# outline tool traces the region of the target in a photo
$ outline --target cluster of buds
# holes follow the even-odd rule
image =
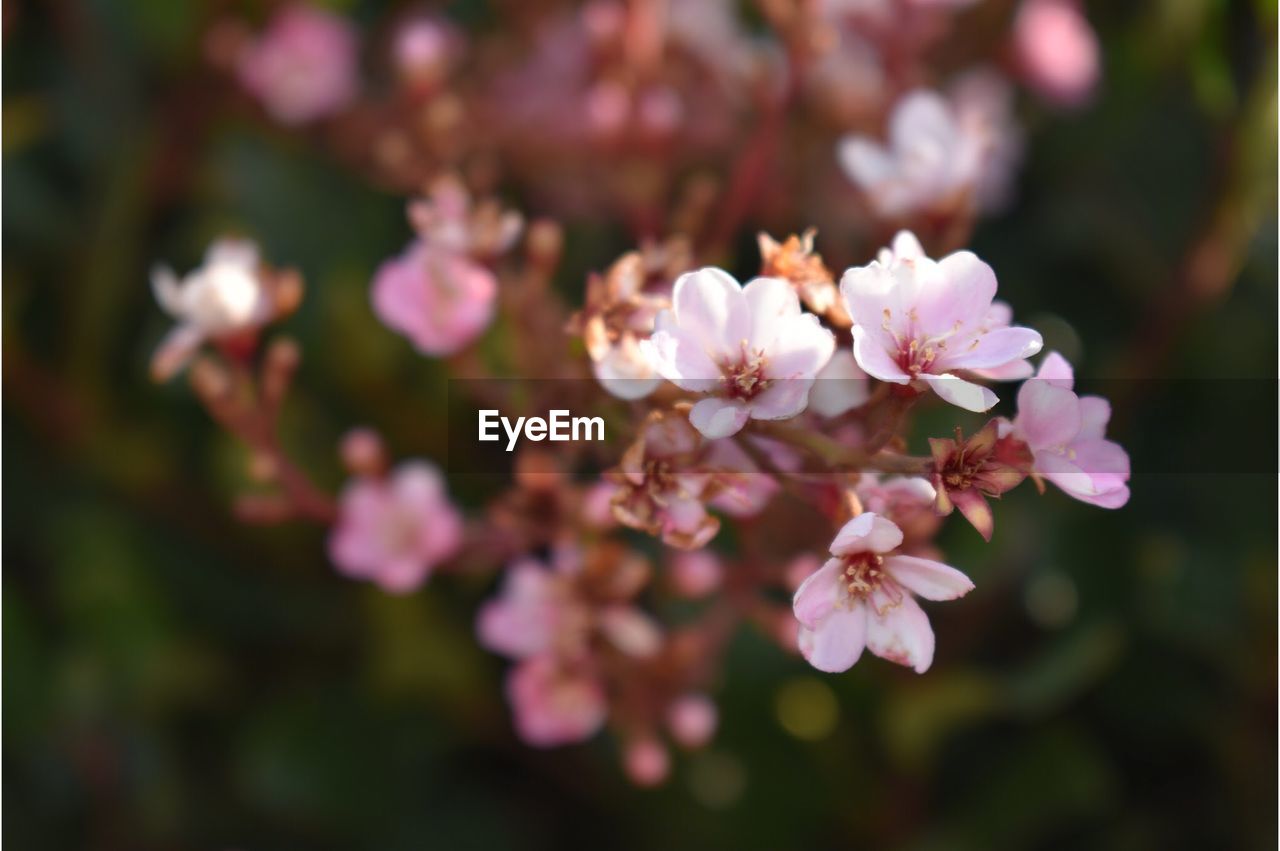
[[[152,373],[163,381],[193,358],[192,385],[212,416],[250,447],[250,474],[270,488],[240,500],[240,516],[259,523],[308,518],[327,527],[330,560],[341,575],[402,595],[452,571],[492,577],[495,595],[478,609],[479,643],[511,662],[506,687],[517,734],[534,746],[568,745],[609,729],[622,741],[622,766],[638,784],[660,783],[672,766],[669,747],[702,748],[716,731],[715,685],[724,646],[747,623],[825,672],[848,670],[865,651],[923,673],[934,662],[935,636],[920,601],[957,600],[975,585],[943,559],[935,537],[955,507],[988,542],[996,533],[992,501],[1027,479],[1101,508],[1128,502],[1129,457],[1105,435],[1111,408],[1099,397],[1076,395],[1073,368],[1055,352],[1032,365],[1044,342],[996,298],[996,273],[964,246],[976,216],[1007,201],[1023,142],[1014,118],[1014,79],[1058,103],[1081,103],[1096,79],[1096,45],[1073,0],[1024,0],[987,45],[993,58],[1013,56],[1013,68],[977,67],[930,88],[929,55],[966,14],[969,2],[759,3],[777,43],[748,34],[729,2],[592,2],[576,10],[534,3],[525,26],[485,53],[442,18],[407,18],[392,34],[393,94],[373,98],[357,79],[359,41],[349,21],[304,6],[285,7],[260,35],[209,40],[275,122],[325,126],[333,145],[380,185],[425,195],[407,206],[412,241],[373,273],[369,300],[380,323],[463,378],[485,377],[504,356],[516,377],[543,379],[522,390],[541,411],[578,403],[610,414],[609,442],[554,450],[519,448],[510,485],[474,511],[455,504],[439,458],[393,462],[375,430],[353,430],[337,452],[350,478],[338,494],[325,494],[286,457],[274,424],[301,354],[290,340],[263,341],[264,329],[298,306],[301,279],[266,267],[249,244],[220,242],[188,278],[156,272],[156,297],[179,324],[157,351]],[[579,303],[563,305],[550,280],[583,281],[585,269],[561,270],[563,231],[547,217],[527,221],[488,193],[506,179],[524,183],[541,213],[570,219],[613,213],[640,245],[586,278]],[[817,250],[815,227],[779,240],[760,233],[758,274],[744,284],[718,266],[748,220],[816,222],[862,262],[829,263]],[[986,418],[912,455],[914,409],[933,401]],[[1013,417],[992,416],[995,382],[1023,380]],[[674,625],[657,616],[669,595],[694,602],[695,613]],[[825,168],[789,174],[826,150]],[[469,351],[495,324],[485,359]]]

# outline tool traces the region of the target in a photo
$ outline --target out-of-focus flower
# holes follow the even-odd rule
[[[719,588],[723,578],[723,569],[719,557],[707,550],[677,553],[671,561],[669,575],[672,586],[677,593],[687,598],[698,598],[706,596]]]
[[[232,338],[247,334],[296,305],[297,294],[290,296],[291,304],[283,304],[283,295],[260,267],[258,248],[252,242],[228,239],[215,242],[208,248],[201,266],[180,279],[168,266],[156,266],[151,275],[152,290],[158,303],[178,324],[159,345],[151,363],[152,376],[158,381],[166,380],[182,368],[204,341]]]
[[[697,465],[704,447],[699,436],[686,419],[675,414],[654,412],[641,428],[640,436],[624,454],[618,468],[608,475],[618,487],[613,503],[614,516],[624,525],[661,536],[668,545],[683,549],[696,549],[706,544],[719,530],[720,521],[708,513],[702,500],[709,483],[709,475]]]
[[[667,724],[674,740],[681,745],[688,748],[699,748],[705,746],[714,735],[718,722],[718,712],[714,701],[704,694],[692,693],[679,696],[667,709]]]
[[[1007,206],[1013,195],[1014,178],[1023,157],[1024,133],[1014,114],[1014,90],[1006,77],[988,68],[980,68],[962,74],[951,84],[949,97],[953,114],[973,159],[973,202],[980,212],[999,212]]]
[[[237,60],[238,76],[243,86],[261,102],[273,119],[287,125],[304,124],[330,115],[344,108],[356,95],[358,80],[357,35],[348,21],[341,16],[304,4],[293,4],[277,13],[264,33],[243,48]]]
[[[434,567],[457,553],[462,541],[462,517],[447,497],[442,476],[437,468],[427,462],[405,462],[384,479],[359,477],[349,482],[341,494],[338,519],[329,537],[329,555],[339,571],[352,578],[372,581],[394,594],[412,591],[424,582]]]
[[[800,625],[799,644],[803,656],[817,669],[829,672],[845,671],[856,663],[865,647],[876,655],[922,673],[930,667],[934,652],[934,635],[926,615],[913,596],[931,600],[949,600],[964,596],[974,585],[962,572],[940,562],[894,553],[904,539],[901,531],[890,521],[869,511],[852,519],[840,530],[831,546],[832,557],[800,586],[793,598],[793,611]]]
[[[405,82],[418,88],[429,88],[438,84],[447,77],[451,65],[461,48],[461,37],[455,28],[443,20],[429,17],[417,17],[402,23],[395,33],[392,49],[395,68]]]
[[[503,253],[513,245],[523,229],[524,219],[517,211],[506,209],[495,199],[473,200],[465,185],[454,175],[447,174],[438,178],[432,183],[427,196],[411,202],[407,211],[410,222],[421,239],[436,247],[480,259],[491,259]]]
[[[1074,377],[1071,365],[1058,353],[1052,352],[1045,358],[1035,378],[1025,382],[1019,390],[1017,415],[1011,426],[1002,424],[1002,431],[1026,443],[1034,459],[1031,468],[1034,475],[1048,480],[1076,499],[1105,508],[1119,508],[1128,502],[1129,494],[1130,460],[1124,448],[1104,438],[1111,411],[1108,401],[1098,396],[1077,396],[1073,391]]]
[[[571,657],[585,648],[591,614],[574,595],[568,578],[552,571],[528,558],[508,567],[499,597],[482,605],[477,618],[477,633],[481,644],[492,651],[514,659],[523,659],[554,651]]]
[[[570,320],[568,331],[582,336],[597,379],[610,394],[624,399],[636,399],[649,395],[661,382],[638,344],[652,333],[657,313],[670,305],[669,289],[676,276],[687,270],[691,260],[690,246],[686,239],[674,238],[663,243],[646,246],[639,251],[628,252],[613,263],[603,275],[592,274],[588,279],[583,309]]]
[[[497,292],[497,282],[492,272],[466,256],[421,240],[415,240],[401,255],[383,263],[376,273],[372,288],[372,301],[377,316],[386,326],[404,335],[424,354],[434,356],[449,355],[467,346],[487,328],[493,317]]]
[[[526,743],[539,747],[552,747],[586,740],[600,730],[607,716],[606,694],[599,680],[587,668],[566,664],[554,656],[538,655],[519,663],[508,674],[506,686],[507,697],[512,707],[516,731]]]
[[[990,409],[999,399],[989,389],[957,377],[956,371],[1003,368],[1037,353],[1043,344],[1039,333],[1027,328],[992,326],[988,320],[997,285],[992,269],[969,251],[956,252],[937,262],[924,256],[914,235],[904,231],[895,238],[892,251],[868,265],[845,271],[840,288],[853,321],[853,350],[859,366],[870,375],[883,381],[932,390],[945,400],[967,410],[981,412]]]
[[[814,248],[815,230],[811,228],[800,235],[791,235],[781,244],[765,233],[757,234],[762,263],[761,277],[780,278],[789,282],[808,308],[818,315],[829,315],[834,323],[844,326],[849,324],[832,274]]]
[[[670,758],[667,750],[658,739],[651,736],[643,736],[628,743],[625,748],[624,759],[624,769],[628,777],[637,785],[643,787],[657,786],[665,781],[670,771]]]
[[[966,440],[957,426],[955,439],[929,439],[934,463],[933,484],[936,491],[935,507],[940,514],[949,515],[956,506],[986,541],[990,541],[995,520],[985,498],[999,496],[1021,483],[1026,476],[1030,461],[1029,453],[1021,442],[1011,437],[999,435],[999,421],[993,418],[981,429]]]
[[[480,260],[493,259],[510,247],[523,228],[520,214],[503,209],[495,200],[474,203],[459,179],[448,175],[435,181],[428,197],[409,204],[409,218],[419,236],[399,256],[383,263],[377,272],[371,290],[375,312],[384,324],[407,337],[423,354],[434,356],[451,355],[468,345],[487,328],[494,314],[498,286],[495,276]]]
[[[878,215],[888,220],[901,220],[920,213],[950,213],[972,207],[987,209],[1001,200],[1019,148],[1008,113],[1009,101],[999,86],[988,78],[959,87],[951,99],[930,90],[915,90],[903,96],[890,113],[885,144],[861,135],[850,135],[839,141],[838,156],[842,167]]]
[[[623,653],[636,658],[646,658],[657,652],[662,641],[661,631],[650,617],[630,604],[629,599],[647,581],[648,569],[642,565],[638,581],[621,575],[633,571],[627,555],[614,543],[583,553],[572,547],[559,552],[551,569],[532,559],[519,560],[508,569],[500,594],[481,608],[477,618],[477,634],[484,647],[516,660],[549,653],[574,661],[588,656],[593,636],[602,637]],[[609,561],[609,581],[603,581],[598,566],[601,561]]]
[[[867,375],[858,364],[852,352],[848,350],[839,350],[834,353],[826,366],[818,373],[809,398],[809,409],[825,417],[835,417],[866,403],[870,395],[870,382]]]
[[[1099,78],[1099,48],[1096,36],[1076,0],[1026,0],[1019,9],[1014,25],[1014,43],[1020,69],[1025,76],[1027,83],[1048,100],[1066,107],[1076,106],[1088,99]]]
[[[681,276],[674,287],[673,308],[657,316],[655,334],[641,345],[657,373],[685,390],[708,395],[690,411],[690,422],[709,439],[728,437],[738,432],[750,418],[769,420],[789,419],[804,411],[815,375],[828,362],[834,349],[834,336],[811,314],[802,313],[796,293],[787,282],[776,278],[757,278],[744,287],[721,269],[706,268]]]

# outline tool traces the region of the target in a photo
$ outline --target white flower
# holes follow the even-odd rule
[[[1008,371],[1014,363],[1037,353],[1043,344],[1039,333],[1031,329],[1007,325],[1007,318],[992,310],[997,284],[993,270],[969,251],[958,251],[937,262],[923,255],[917,239],[907,231],[896,236],[891,250],[882,250],[877,260],[866,266],[847,270],[841,279],[841,292],[853,322],[853,351],[859,366],[875,379],[932,390],[950,403],[974,412],[988,411],[999,399],[989,389],[957,377],[955,371]]]
[[[802,313],[796,293],[788,282],[775,278],[757,278],[744,287],[721,269],[706,268],[682,275],[674,284],[673,309],[658,313],[654,335],[640,346],[656,372],[685,390],[709,395],[690,411],[690,421],[704,436],[714,439],[734,435],[751,419],[779,420],[795,417],[805,409],[814,378],[830,359],[836,342],[814,315]]]
[[[837,154],[845,173],[865,194],[878,216],[899,220],[917,213],[971,204],[983,210],[999,206],[1006,196],[1009,177],[1019,157],[1020,139],[1010,116],[1009,85],[992,73],[976,73],[960,80],[949,98],[934,91],[920,89],[909,92],[896,103],[890,115],[885,143],[860,135],[849,135],[839,142]]]
[[[167,266],[157,266],[152,273],[152,287],[157,303],[179,323],[157,348],[152,364],[153,373],[158,380],[166,379],[178,371],[205,340],[233,335],[261,324],[271,317],[270,300],[258,272],[259,256],[257,246],[250,241],[222,240],[212,244],[207,251],[202,265],[181,279]]]

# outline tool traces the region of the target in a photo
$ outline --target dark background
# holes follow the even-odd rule
[[[399,456],[440,455],[444,374],[375,321],[366,301],[370,271],[406,240],[401,198],[370,188],[302,137],[266,126],[249,110],[190,95],[214,84],[198,47],[208,8],[196,2],[67,1],[4,5],[4,837],[16,848],[209,848],[728,847],[1087,848],[1274,847],[1276,828],[1276,224],[1274,3],[1091,3],[1105,49],[1105,84],[1090,108],[1063,115],[1028,106],[1029,152],[1015,206],[979,227],[973,248],[999,271],[1002,295],[1079,365],[1082,387],[1114,399],[1114,435],[1133,455],[1132,503],[1109,513],[1024,486],[999,505],[993,546],[956,521],[941,543],[979,586],[964,604],[932,609],[940,654],[926,677],[872,659],[843,676],[821,676],[750,631],[738,636],[720,687],[722,730],[707,753],[681,758],[666,788],[639,792],[620,776],[611,740],[542,753],[515,742],[500,695],[502,662],[475,647],[470,621],[484,584],[442,582],[400,599],[338,577],[327,562],[321,531],[301,525],[260,530],[235,523],[228,504],[244,480],[242,450],[209,421],[183,382],[151,385],[146,362],[168,323],[151,299],[146,270],[156,258],[190,269],[208,240],[228,229],[253,234],[269,258],[305,272],[309,298],[287,325],[306,355],[285,420],[288,447],[329,487],[342,481],[332,447],[346,426],[375,421]],[[570,223],[564,292],[627,247],[625,235]],[[359,21],[376,19],[376,3],[346,3]],[[732,271],[748,276],[757,260],[745,246]],[[464,18],[484,21],[486,5],[467,3]]]

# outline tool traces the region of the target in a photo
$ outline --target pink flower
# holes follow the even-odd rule
[[[338,112],[355,97],[357,85],[357,36],[351,25],[342,17],[307,5],[294,4],[279,12],[262,35],[245,49],[238,59],[237,70],[242,85],[262,103],[273,119],[288,125],[304,124]]]
[[[636,739],[627,744],[624,755],[624,768],[628,777],[637,785],[645,788],[659,785],[666,780],[670,771],[670,758],[666,749],[656,738],[645,736]]]
[[[934,635],[926,615],[912,595],[931,600],[950,600],[966,595],[974,586],[964,574],[940,562],[894,553],[904,539],[901,530],[892,522],[873,513],[864,513],[847,522],[831,544],[832,557],[800,586],[793,598],[794,614],[800,625],[799,646],[804,657],[817,669],[829,672],[845,671],[856,663],[865,647],[878,656],[923,673],[931,666],[934,650]]]
[[[587,670],[564,665],[553,656],[534,656],[509,671],[506,684],[506,693],[513,710],[516,732],[527,744],[540,747],[551,747],[587,740],[602,727],[607,716],[606,696],[600,682]]]
[[[698,693],[689,693],[678,698],[668,707],[666,719],[673,738],[681,745],[688,748],[700,748],[707,744],[714,735],[718,722],[718,712],[715,704],[708,696]]]
[[[499,597],[484,604],[478,613],[477,630],[480,643],[488,649],[513,659],[525,659],[560,649],[579,652],[585,644],[587,636],[588,613],[572,596],[570,588],[562,578],[530,558],[516,563],[508,569]]]
[[[658,374],[685,390],[708,395],[690,411],[690,422],[703,434],[711,439],[733,436],[751,419],[780,420],[796,416],[804,410],[815,375],[828,362],[834,349],[834,336],[820,325],[815,315],[801,313],[798,296],[788,282],[775,278],[757,278],[744,287],[721,269],[706,268],[683,275],[675,283],[672,309],[659,312],[653,336],[640,344]]]
[[[948,402],[970,411],[983,412],[999,401],[991,390],[958,377],[956,371],[1001,369],[1037,353],[1042,345],[1040,334],[1028,328],[993,325],[989,319],[998,282],[991,268],[969,251],[959,251],[937,262],[924,256],[914,235],[904,231],[895,238],[892,250],[867,266],[846,270],[841,282],[841,291],[853,321],[853,351],[858,364],[867,374],[883,381],[932,390]]]
[[[181,369],[205,340],[230,337],[247,332],[270,320],[274,311],[271,295],[260,274],[258,247],[252,242],[226,239],[212,243],[207,251],[202,265],[180,280],[170,268],[158,265],[152,272],[152,289],[157,301],[178,323],[158,347],[152,362],[152,372],[156,380],[165,380]]]
[[[682,596],[694,599],[706,596],[718,589],[722,583],[724,570],[718,556],[707,550],[676,553],[670,564],[670,582],[676,592]]]
[[[407,337],[423,354],[437,356],[453,354],[468,345],[486,329],[493,317],[498,284],[491,271],[460,253],[416,239],[401,255],[385,262],[376,273],[372,289],[373,306],[378,318],[390,328]]]
[[[408,462],[401,465],[386,479],[357,478],[348,483],[341,494],[338,519],[329,537],[329,554],[340,572],[352,578],[370,580],[393,593],[411,592],[424,581],[435,566],[457,553],[462,541],[462,518],[445,493],[443,478],[437,468],[427,462]]]
[[[1097,82],[1099,75],[1099,47],[1095,34],[1074,0],[1028,0],[1020,7],[1014,26],[1015,48],[1020,66],[1030,85],[1046,98],[1063,106],[1077,106],[1087,99]]]
[[[598,634],[624,653],[635,658],[648,658],[660,649],[662,634],[656,623],[639,609],[621,602],[605,602],[589,599],[580,586],[583,565],[575,558],[560,557],[556,569],[549,569],[529,558],[516,562],[508,570],[499,596],[483,605],[477,616],[477,631],[480,643],[490,650],[513,659],[525,659],[540,655],[554,654],[566,659],[581,659],[587,657],[592,634]]]
[[[873,210],[883,218],[895,220],[926,212],[946,212],[972,204],[984,210],[999,202],[1001,193],[992,190],[1005,184],[1016,161],[1016,136],[1009,113],[1009,98],[1001,95],[998,88],[985,84],[979,89],[967,84],[959,86],[950,98],[936,92],[921,89],[907,93],[895,105],[889,117],[885,144],[859,134],[841,139],[836,153],[844,171],[865,195]]]
[[[1024,440],[1034,457],[1032,473],[1047,479],[1076,499],[1105,508],[1120,508],[1129,500],[1130,461],[1123,448],[1103,436],[1111,413],[1109,402],[1098,396],[1078,396],[1072,391],[1074,380],[1072,366],[1058,353],[1052,352],[1044,359],[1035,378],[1024,382],[1017,396],[1018,413],[1010,427],[1013,437]]]

